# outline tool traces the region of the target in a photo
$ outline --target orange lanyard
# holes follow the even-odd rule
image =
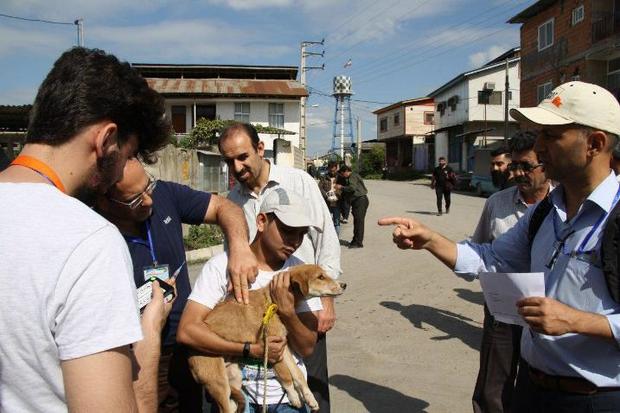
[[[30,169],[36,172],[45,178],[59,190],[64,193],[66,193],[65,188],[60,179],[56,173],[53,169],[43,162],[37,159],[30,156],[24,155],[20,155],[12,161],[10,165],[17,165],[25,167]]]

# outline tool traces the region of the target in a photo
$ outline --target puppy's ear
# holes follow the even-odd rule
[[[292,279],[290,279],[292,290],[298,292],[302,297],[307,297],[309,292],[308,278],[303,276],[303,271],[291,271],[290,275]]]

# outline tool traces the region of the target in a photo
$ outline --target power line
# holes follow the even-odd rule
[[[373,8],[377,5],[380,5],[381,3],[377,2],[368,8],[360,7],[357,12],[348,17],[348,18],[329,33],[325,35],[326,39],[330,38],[334,34],[338,32],[342,28],[346,26],[352,22],[360,16],[365,12]],[[395,5],[403,0],[397,0],[392,4]]]
[[[57,21],[42,19],[35,19],[9,15],[0,13],[0,17],[10,18],[13,19],[32,22],[37,22],[50,24],[63,25],[72,25],[72,26],[77,24],[77,20],[73,22],[67,22]]]

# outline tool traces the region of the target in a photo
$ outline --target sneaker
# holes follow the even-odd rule
[[[341,218],[340,221],[340,223],[344,223],[344,224],[348,223],[348,220],[343,218]]]
[[[348,248],[351,249],[363,248],[363,244],[355,243],[351,243]]]
[[[446,210],[446,214],[449,214],[450,210],[448,207]]]
[[[437,213],[437,216],[442,216],[442,212],[441,211]]]

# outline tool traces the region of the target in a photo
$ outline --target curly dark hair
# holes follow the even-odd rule
[[[126,62],[120,62],[116,57],[101,50],[76,47],[63,53],[57,61],[39,88],[30,116],[26,143],[38,143],[57,146],[69,141],[84,128],[104,120],[109,120],[117,124],[119,145],[125,143],[131,135],[136,135],[139,141],[138,154],[145,162],[152,163],[156,158],[154,153],[170,142],[171,130],[170,125],[165,116],[164,100],[157,92],[150,88],[145,80]]]
[[[537,137],[535,133],[528,131],[520,131],[515,133],[509,141],[509,148],[511,152],[521,152],[526,151],[533,150]]]

